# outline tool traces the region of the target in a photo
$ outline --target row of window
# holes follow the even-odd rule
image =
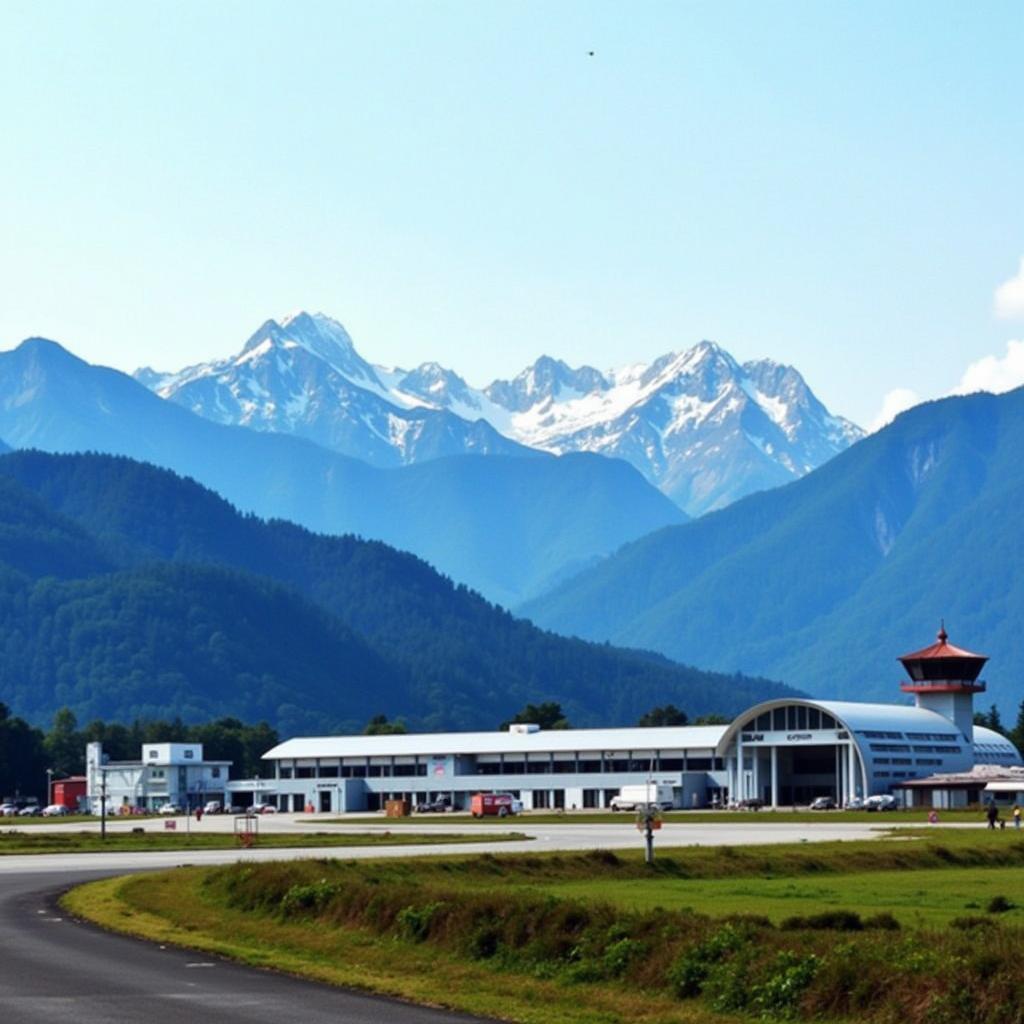
[[[869,747],[872,752],[891,753],[932,753],[959,754],[961,750],[960,746],[946,745],[928,745],[916,744],[912,746],[907,744],[870,743]]]
[[[482,775],[599,774],[603,773],[638,773],[674,771],[700,771],[723,770],[723,758],[655,758],[640,760],[591,760],[546,762],[506,761],[502,763],[478,763],[471,774]],[[282,779],[406,777],[427,777],[428,771],[427,764],[398,764],[394,765],[332,765],[289,767],[278,765],[278,777]]]
[[[776,731],[831,730],[839,728],[836,720],[829,714],[817,708],[802,706],[789,705],[763,713],[743,726],[743,730],[763,732]]]

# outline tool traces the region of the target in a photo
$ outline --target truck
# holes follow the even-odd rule
[[[509,793],[477,793],[472,796],[470,809],[473,817],[478,818],[489,816],[505,817],[523,812],[523,804]]]
[[[664,810],[672,809],[675,805],[674,790],[671,784],[651,783],[623,786],[617,795],[612,798],[609,805],[612,811],[631,811],[643,806],[652,804]]]

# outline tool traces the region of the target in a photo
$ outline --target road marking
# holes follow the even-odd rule
[[[185,968],[212,968],[216,965],[211,962],[195,962],[191,963],[187,963]]]

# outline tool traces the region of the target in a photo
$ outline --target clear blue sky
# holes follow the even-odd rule
[[[743,359],[765,355],[796,364],[831,408],[866,423],[895,386],[934,396],[955,386],[968,363],[1001,351],[1024,327],[993,315],[993,290],[1016,272],[1024,249],[1024,8],[1018,3],[569,3],[138,3],[4,4],[0,13],[0,348],[34,333],[54,337],[85,358],[127,369],[146,363],[167,369],[234,351],[261,321],[297,308],[319,309],[342,319],[368,359],[406,366],[435,358],[480,384],[517,371],[542,352],[606,368],[714,338]]]

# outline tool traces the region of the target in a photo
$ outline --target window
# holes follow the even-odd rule
[[[295,774],[295,778],[313,778],[316,770],[311,766],[301,766],[296,769]]]
[[[773,712],[773,731],[785,731],[786,727],[786,707],[775,708]]]
[[[221,770],[219,766],[215,766],[211,768],[211,778],[220,778]]]
[[[154,760],[158,758],[159,754],[157,750],[151,749],[148,754],[149,758]]]
[[[279,777],[283,779],[288,779],[292,778],[292,774],[293,770],[289,767],[279,767]]]
[[[821,726],[821,713],[819,709],[815,708],[808,708],[808,728],[812,730],[818,730]]]
[[[601,761],[598,759],[583,759],[578,762],[578,770],[582,773],[599,773],[601,770]]]
[[[184,759],[194,759],[194,751],[187,748],[184,752]]]
[[[339,766],[336,765],[332,766],[320,766],[319,771],[319,776],[323,778],[333,778],[339,776]]]

